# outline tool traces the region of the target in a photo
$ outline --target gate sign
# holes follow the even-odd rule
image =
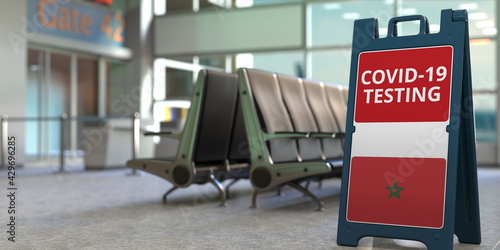
[[[59,0],[27,0],[27,31],[32,32],[39,33],[93,43],[106,46],[117,47],[123,47],[125,43],[125,32],[126,28],[124,15],[120,12],[112,9],[81,1]]]
[[[357,246],[360,238],[367,236],[407,239],[421,241],[430,249],[453,249],[453,238],[456,233],[460,242],[479,244],[481,240],[477,183],[477,172],[468,32],[466,10],[442,10],[440,32],[431,35],[427,18],[419,15],[392,18],[389,22],[388,36],[384,38],[379,38],[377,19],[355,20],[354,30],[344,155],[337,241],[339,245]],[[397,22],[420,21],[420,32],[416,36],[397,36]]]

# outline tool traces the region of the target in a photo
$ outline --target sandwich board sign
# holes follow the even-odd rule
[[[356,20],[354,25],[345,149],[337,239],[339,245],[356,246],[362,237],[369,236],[415,240],[423,242],[429,249],[453,249],[454,233],[462,243],[480,244],[481,238],[479,215],[476,156],[467,14],[466,10],[455,10],[447,9],[441,11],[440,32],[430,34],[427,17],[419,15],[397,17],[390,19],[387,37],[379,38],[377,18]],[[419,34],[406,36],[397,36],[397,22],[419,21]]]

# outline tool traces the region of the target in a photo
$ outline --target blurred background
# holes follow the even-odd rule
[[[440,32],[440,13],[442,9],[467,9],[469,14],[469,27],[478,157],[478,162],[483,165],[500,165],[499,136],[497,132],[499,83],[498,21],[499,3],[493,0],[268,0],[90,0],[86,1],[54,0],[23,0],[6,2],[0,12],[0,113],[2,117],[2,162],[5,162],[6,136],[17,136],[18,164],[27,166],[56,165],[75,162],[89,168],[123,167],[126,160],[134,156],[148,157],[165,151],[159,138],[140,138],[141,148],[133,148],[134,119],[140,119],[140,130],[161,130],[180,131],[189,108],[192,86],[199,70],[205,68],[233,72],[240,67],[250,67],[345,85],[349,83],[351,44],[354,19],[378,17],[380,37],[387,35],[387,21],[394,16],[422,14],[429,19],[431,33]],[[398,25],[399,35],[411,35],[418,33],[418,23],[406,22]]]

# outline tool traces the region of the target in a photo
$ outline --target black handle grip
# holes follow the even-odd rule
[[[420,21],[420,24],[419,35],[428,34],[429,34],[429,26],[428,19],[425,17],[421,15],[412,15],[410,16],[404,16],[391,18],[389,21],[388,28],[388,37],[396,37],[398,36],[397,29],[397,23],[401,22],[412,21]]]

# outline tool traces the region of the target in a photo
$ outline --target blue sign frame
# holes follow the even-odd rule
[[[392,18],[389,22],[389,29],[388,36],[383,38],[379,37],[378,28],[378,20],[374,18],[355,20],[354,28],[349,91],[348,111],[345,144],[344,166],[343,166],[337,241],[337,245],[357,246],[360,239],[366,236],[406,239],[421,241],[430,249],[453,249],[454,233],[458,236],[460,242],[465,243],[480,244],[481,238],[477,176],[477,171],[472,94],[471,73],[467,11],[446,9],[441,11],[441,31],[430,35],[427,18],[419,15]],[[446,131],[449,133],[445,199],[444,224],[442,228],[424,228],[351,222],[346,218],[351,160],[351,150],[353,143],[353,134],[356,129],[354,125],[356,90],[359,53],[363,52],[426,47],[433,46],[453,46],[453,64],[451,92],[450,119]],[[420,21],[420,32],[416,35],[398,37],[396,23],[415,20]]]

